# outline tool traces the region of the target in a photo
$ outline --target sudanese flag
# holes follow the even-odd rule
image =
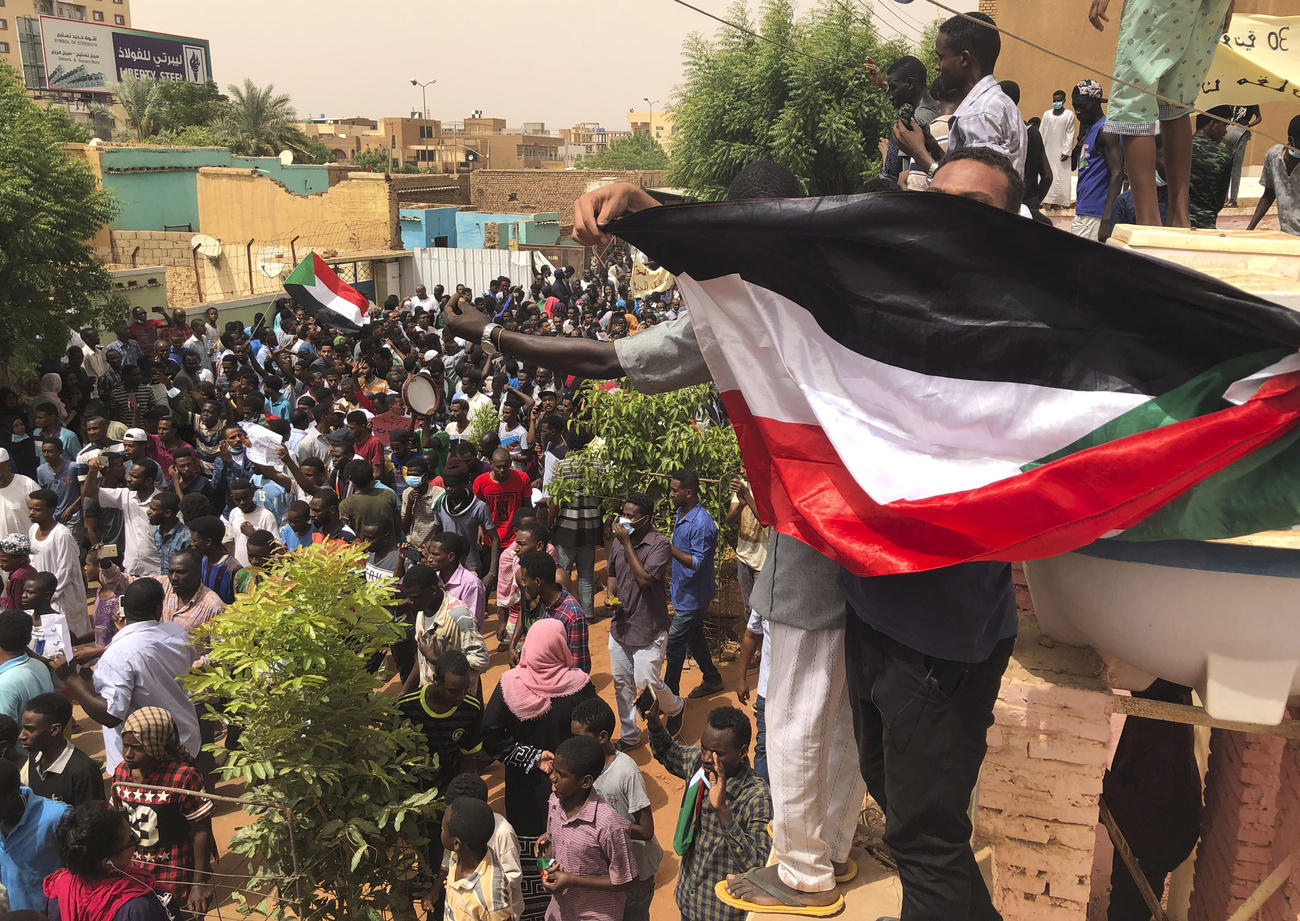
[[[1300,514],[1300,315],[1199,273],[1068,234],[958,197],[939,194],[901,193],[660,207],[622,218],[608,228],[677,274],[701,347],[733,423],[763,518],[863,576],[920,571],[973,560],[1024,560],[1060,554],[1107,535],[1138,539],[1213,539],[1291,526]]]
[[[301,307],[328,327],[355,334],[370,321],[367,312],[369,303],[365,296],[346,283],[313,251],[298,265],[284,283],[284,287],[294,304]]]

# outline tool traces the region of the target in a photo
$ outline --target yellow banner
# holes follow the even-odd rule
[[[674,284],[675,280],[673,275],[666,269],[661,267],[652,271],[641,260],[634,260],[630,288],[631,296],[639,298],[652,293],[658,293],[666,290]]]
[[[1242,106],[1285,101],[1300,105],[1300,16],[1289,17],[1237,14],[1232,17],[1228,33],[1222,37],[1196,104],[1202,110],[1224,104]]]

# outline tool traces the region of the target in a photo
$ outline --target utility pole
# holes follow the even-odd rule
[[[424,163],[426,168],[428,168],[429,158],[429,137],[431,134],[431,128],[428,124],[428,117],[426,91],[427,87],[436,83],[436,79],[422,83],[413,78],[411,78],[410,83],[421,88],[422,100],[422,118],[421,133],[423,137],[425,158]]]

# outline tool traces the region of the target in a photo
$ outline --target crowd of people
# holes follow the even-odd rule
[[[636,185],[607,185],[577,201],[574,237],[604,253],[583,268],[547,266],[528,279],[494,278],[478,293],[462,284],[388,297],[359,329],[283,298],[250,322],[137,308],[106,346],[86,328],[25,387],[0,393],[0,601],[0,876],[11,907],[66,921],[135,921],[200,915],[212,905],[211,746],[221,726],[198,712],[177,679],[206,663],[201,630],[264,580],[275,557],[332,541],[365,545],[365,578],[393,580],[404,637],[390,647],[401,712],[422,730],[440,766],[435,783],[446,806],[423,862],[442,871],[420,903],[450,919],[648,919],[663,851],[639,763],[629,754],[648,741],[653,758],[685,783],[672,846],[680,857],[674,909],[689,921],[738,921],[751,909],[822,917],[843,910],[839,887],[857,873],[849,850],[866,791],[881,805],[903,888],[902,919],[998,918],[971,851],[968,806],[1017,625],[1009,563],[976,563],[902,577],[859,578],[769,525],[745,480],[731,482],[737,570],[746,609],[737,697],[748,704],[750,659],[761,659],[752,715],[731,705],[712,708],[694,745],[680,739],[688,703],[726,691],[702,630],[714,593],[719,526],[700,502],[700,472],[668,471],[673,528],[660,534],[652,501],[642,492],[626,495],[609,521],[593,498],[555,504],[549,487],[589,438],[582,382],[620,378],[654,393],[710,381],[678,290],[638,294],[630,288],[633,254],[605,234],[609,219],[658,204]],[[1078,162],[1075,234],[1103,240],[1126,206],[1145,220],[1154,201],[1142,184],[1166,173],[1158,144],[1150,175],[1125,192],[1125,164],[1146,163],[1146,121],[1109,131],[1100,84],[1084,79],[1028,126],[1018,110],[1019,88],[994,77],[1000,41],[987,16],[950,18],[938,31],[936,80],[915,57],[869,73],[899,110],[876,191],[930,190],[1028,216],[1070,203],[1072,161]],[[1211,226],[1229,191],[1234,161],[1223,122],[1199,115],[1184,178],[1167,181],[1170,222]],[[1300,233],[1300,117],[1289,126],[1290,145],[1270,150],[1256,223],[1275,200],[1286,231]],[[604,548],[612,706],[597,694],[590,637],[598,551]],[[739,171],[729,198],[798,197],[802,191],[790,171],[762,161]],[[74,702],[103,729],[104,767],[67,741]],[[490,760],[504,765],[504,815],[493,813],[481,772]],[[494,654],[509,665],[488,696],[482,679]],[[680,679],[689,654],[702,679],[684,695]],[[1256,116],[1223,112],[1245,135]],[[436,396],[411,406],[411,383]]]

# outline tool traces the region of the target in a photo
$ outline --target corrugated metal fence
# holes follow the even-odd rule
[[[413,258],[416,284],[424,284],[431,292],[435,285],[442,284],[450,293],[456,284],[463,284],[469,287],[476,296],[487,290],[490,281],[503,275],[509,277],[512,283],[522,285],[526,291],[532,283],[531,254],[527,252],[489,249],[434,248],[415,248]]]

